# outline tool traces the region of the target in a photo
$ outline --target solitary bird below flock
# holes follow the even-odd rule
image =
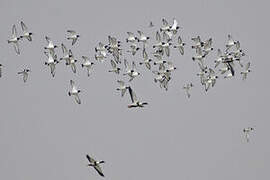
[[[98,173],[100,176],[104,177],[104,175],[100,166],[100,164],[105,163],[105,161],[97,161],[95,160],[87,154],[86,157],[88,159],[89,163],[87,166],[93,167]]]

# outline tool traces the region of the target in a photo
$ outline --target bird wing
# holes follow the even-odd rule
[[[73,64],[69,64],[71,65],[71,70],[72,68],[73,73],[76,73],[76,67],[75,63],[71,63]]]
[[[76,31],[72,30],[68,30],[66,31],[72,35],[75,35],[76,33]]]
[[[135,70],[136,70],[136,65],[134,60],[132,63],[132,69]]]
[[[76,83],[72,80],[70,80],[71,89],[72,88],[74,88],[75,84]]]
[[[170,48],[168,47],[166,47],[165,50],[166,55],[169,57],[170,55]]]
[[[166,19],[164,18],[163,17],[162,22],[163,26],[168,26],[168,23]]]
[[[104,175],[102,171],[100,166],[99,165],[95,165],[94,167],[95,169],[99,174],[100,175],[103,177],[104,177]]]
[[[89,61],[89,57],[85,56],[82,56],[82,57],[84,61],[84,63],[88,61]]]
[[[181,55],[184,55],[184,47],[183,46],[179,46],[179,48],[178,48]]]
[[[114,68],[116,68],[116,64],[112,59],[111,61],[111,66]]]
[[[119,86],[123,87],[125,83],[123,81],[119,80],[116,81],[121,85]]]
[[[202,51],[200,47],[197,47],[196,50],[196,54],[201,55],[202,55]]]
[[[23,81],[26,82],[28,78],[28,73],[23,73]]]
[[[25,25],[23,21],[20,22],[21,26],[23,32],[27,32],[28,30],[27,26]]]
[[[61,46],[63,54],[66,54],[68,52],[66,47],[62,42]]]
[[[124,64],[126,69],[130,69],[130,67],[128,62],[125,58],[124,60]]]
[[[12,26],[12,38],[18,37],[17,36],[17,30],[15,24]]]
[[[74,45],[76,42],[78,38],[74,38],[72,41],[72,45]]]
[[[96,161],[94,159],[87,154],[86,157],[90,163],[94,163]]]
[[[128,36],[130,37],[134,37],[134,33],[130,32],[127,32]]]
[[[45,36],[45,38],[47,42],[47,43],[51,43],[52,42],[50,38],[47,36]]]
[[[20,54],[20,50],[18,42],[14,43],[13,44],[14,48],[16,53],[19,54]]]
[[[73,97],[75,97],[75,101],[79,104],[81,104],[81,101],[78,94],[77,94]]]
[[[250,68],[250,64],[252,63],[248,62],[245,67],[245,70],[248,70]]]
[[[180,36],[178,36],[178,43],[181,44],[182,44],[183,41],[182,40]]]
[[[161,42],[161,36],[158,30],[156,33],[156,41]]]
[[[137,98],[135,93],[132,89],[131,87],[127,88],[129,89],[129,91],[132,103],[137,102]]]
[[[145,49],[143,49],[143,57],[146,61],[148,58],[148,57],[147,53]]]
[[[143,32],[139,30],[137,31],[140,36],[143,36]]]
[[[151,65],[148,61],[147,63],[145,63],[146,68],[150,70],[151,70]]]

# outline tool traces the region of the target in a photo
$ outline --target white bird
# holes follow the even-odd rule
[[[203,47],[203,51],[206,55],[213,50],[212,43],[212,38],[209,39],[205,42]]]
[[[170,55],[170,46],[173,44],[170,42],[162,42],[162,48],[164,49],[165,53],[169,58]]]
[[[123,97],[125,95],[126,91],[128,88],[125,84],[124,81],[118,80],[116,81],[119,83],[120,87],[115,90],[120,91],[121,91],[121,97]]]
[[[199,47],[203,47],[203,42],[201,40],[200,36],[196,36],[198,37],[194,37],[190,39],[195,43],[192,47],[193,49],[197,49]]]
[[[119,74],[121,69],[118,67],[117,66],[114,60],[111,60],[111,63],[112,69],[108,71],[110,72],[113,72],[117,74]]]
[[[164,17],[162,20],[162,25],[164,25],[160,28],[160,32],[166,33],[165,32],[170,30],[170,26],[166,19]]]
[[[136,77],[140,75],[140,74],[136,69],[136,65],[134,61],[132,63],[132,67],[130,67],[130,66],[126,59],[124,59],[124,64],[126,69],[126,73],[122,74],[124,75],[128,75],[130,77],[129,82],[131,81]]]
[[[204,57],[205,59],[205,54],[202,53],[202,49],[199,47],[197,47],[196,50],[196,55],[192,57],[192,58],[193,61],[197,60],[202,63],[204,62],[202,61]]]
[[[75,99],[75,101],[79,104],[81,104],[81,101],[79,97],[79,93],[82,91],[80,89],[79,91],[75,85],[75,83],[72,79],[71,81],[70,79],[71,91],[68,92],[69,97],[70,96],[73,95]]]
[[[95,54],[95,59],[98,61],[103,63],[105,58],[106,58],[101,52],[101,50],[100,52],[99,50],[97,54]],[[104,51],[102,51],[102,52],[103,52]]]
[[[174,65],[173,67],[173,63],[170,61],[168,61],[167,64],[168,66],[166,71],[169,72],[171,72],[177,69]]]
[[[250,62],[248,62],[245,67],[245,70],[240,73],[243,75],[242,80],[246,80],[247,76],[248,73],[252,71],[248,68],[250,68]]]
[[[48,59],[46,63],[45,61],[45,65],[49,66],[51,71],[52,76],[54,77],[55,75],[55,68],[57,63],[58,63],[57,59],[57,55],[55,54],[53,55],[50,51],[48,52],[44,52],[44,53],[47,57]]]
[[[244,132],[246,141],[249,142],[250,136],[250,132],[254,131],[254,128],[250,127],[246,128],[244,128],[243,131]]]
[[[235,42],[230,34],[228,36],[228,40],[226,44],[226,52],[232,47],[236,44],[236,40]]]
[[[128,108],[141,107],[141,108],[145,106],[145,105],[149,105],[148,104],[147,102],[142,102],[138,101],[138,100],[135,93],[131,88],[132,87],[128,87],[129,92],[131,99],[132,103],[128,105]]]
[[[156,37],[155,35],[157,43],[153,45],[153,48],[162,48],[162,45],[161,36],[159,32],[158,30],[156,33]]]
[[[130,32],[127,32],[128,36],[128,38],[126,40],[127,44],[129,42],[134,43],[137,39],[134,34],[135,33]]]
[[[143,52],[143,62],[138,63],[141,64],[139,65],[145,64],[146,68],[150,70],[151,70],[151,66],[150,62],[153,60],[149,58],[147,53],[144,47]]]
[[[215,64],[215,68],[217,68],[218,67],[220,63],[224,61],[225,57],[226,56],[222,55],[222,52],[219,48],[217,51],[217,58],[214,62]]]
[[[147,40],[151,38],[150,37],[143,35],[145,34],[141,31],[137,31],[139,35],[139,38],[137,38],[138,43],[139,42],[147,43]]]
[[[45,38],[48,44],[45,48],[44,46],[44,49],[54,52],[54,49],[58,47],[58,46],[53,44],[52,40],[47,36],[45,36]]]
[[[66,65],[69,65],[70,64],[70,60],[71,54],[70,55],[71,49],[69,52],[66,47],[62,42],[61,46],[63,54],[63,57],[59,59],[61,60],[65,60],[66,61]]]
[[[89,162],[88,166],[93,167],[94,167],[94,168],[98,173],[100,176],[104,177],[104,175],[100,166],[100,164],[105,163],[105,161],[97,161],[92,158],[87,154],[86,157],[87,158]]]
[[[33,33],[28,31],[28,29],[26,25],[25,25],[23,21],[20,22],[23,33],[23,35],[19,37],[21,38],[25,38],[29,41],[32,41],[32,37]]]
[[[170,32],[171,31],[174,33],[172,34],[176,34],[178,29],[180,28],[178,25],[178,23],[176,19],[173,19],[173,24],[170,28]]]
[[[22,71],[18,72],[19,75],[20,73],[23,77],[24,84],[27,80],[29,75],[29,72],[31,72],[30,69],[25,69]]]
[[[69,65],[71,66],[71,69],[73,73],[76,73],[76,64],[74,64],[78,61],[74,58],[72,51],[70,49],[69,51],[70,61]]]
[[[206,77],[205,87],[205,91],[208,91],[211,85],[213,88],[216,83],[216,79],[217,81],[218,77],[213,69],[209,68],[209,73],[207,79]]]
[[[17,34],[17,30],[15,25],[13,25],[12,28],[12,33],[11,37],[8,41],[8,43],[12,43],[14,47],[16,53],[19,54],[20,54],[20,52],[19,43],[18,43],[20,39],[20,38]]]
[[[68,34],[69,33],[67,37],[68,40],[72,40],[72,45],[74,45],[80,36],[80,35],[75,32],[77,31],[71,30],[67,30]]]
[[[89,61],[91,60],[87,57],[85,56],[82,56],[83,62],[81,65],[83,69],[85,67],[87,70],[87,75],[89,78],[91,70],[94,64],[94,63]]]
[[[97,47],[95,47],[95,50],[96,52],[101,51],[106,51],[106,48],[104,44],[100,42],[99,43]]]
[[[174,48],[178,48],[181,55],[184,55],[184,48],[185,44],[182,40],[180,36],[178,36],[178,40],[176,45],[174,45]]]
[[[133,43],[133,44],[130,45],[130,48],[132,49],[128,50],[126,51],[130,53],[134,56],[136,53],[136,52],[141,48],[137,47],[137,45]]]
[[[191,96],[190,92],[189,92],[193,86],[193,84],[191,83],[189,83],[185,85],[184,84],[183,89],[184,89],[186,93],[188,98],[192,97]]]

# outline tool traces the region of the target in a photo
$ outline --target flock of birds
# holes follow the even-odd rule
[[[177,20],[173,18],[173,23],[169,24],[167,20],[163,18],[161,27],[156,30],[154,38],[156,42],[151,46],[149,42],[150,37],[141,31],[137,31],[137,34],[128,31],[125,41],[121,41],[114,37],[108,35],[108,43],[104,43],[100,42],[95,48],[95,60],[102,63],[110,59],[111,68],[108,72],[129,77],[129,84],[137,77],[141,75],[141,71],[138,70],[137,65],[154,75],[154,83],[158,83],[160,88],[167,90],[172,79],[172,75],[176,68],[173,62],[168,60],[173,49],[180,52],[178,53],[183,56],[187,48],[186,44],[178,33],[181,28],[178,24]],[[250,67],[250,62],[244,63],[243,59],[247,54],[241,49],[240,42],[233,39],[232,35],[228,35],[228,39],[225,45],[225,50],[217,49],[217,55],[212,67],[206,64],[206,59],[214,50],[212,37],[204,41],[198,36],[191,38],[192,44],[190,48],[196,50],[192,59],[199,69],[197,75],[203,88],[206,92],[215,86],[217,80],[221,75],[225,79],[230,79],[236,75],[236,69],[238,65],[242,69],[239,74],[242,75],[243,80],[247,79],[248,72],[251,72]],[[56,53],[57,46],[48,36],[44,36],[47,44],[44,48],[44,53],[47,58],[45,65],[49,67],[52,77],[55,77],[56,67],[61,61],[65,62],[66,66],[70,66],[72,72],[77,73],[77,60],[73,54],[71,49],[68,49],[62,42],[61,47],[63,55],[59,58]],[[18,55],[21,53],[19,44],[21,40],[32,41],[33,32],[29,31],[26,25],[21,21],[20,23],[22,31],[22,35],[18,36],[16,25],[12,25],[12,33],[11,38],[7,42],[13,45],[15,51]],[[123,98],[127,90],[131,99],[131,103],[127,106],[130,108],[143,107],[149,103],[137,99],[134,89],[123,80],[117,80],[119,86],[116,90],[120,92]],[[76,103],[81,104],[81,100],[79,96],[81,90],[78,89],[73,80],[70,80],[71,89],[67,94],[74,97]],[[82,62],[81,67],[86,69],[88,77],[90,76],[95,63],[91,62],[90,58],[86,56],[82,56]],[[71,41],[72,46],[77,43],[80,36],[75,30],[67,30],[67,40]],[[88,155],[86,156],[90,163],[88,166],[92,166],[102,177],[103,175],[100,165],[103,161],[96,161]],[[190,91],[194,86],[191,81],[182,87],[188,98],[192,97]],[[26,83],[31,70],[26,68],[17,73],[23,77],[23,81]],[[249,142],[249,135],[255,128],[249,127],[243,130],[247,142]],[[141,60],[137,62],[134,61],[130,62],[126,59],[126,53]],[[154,29],[154,22],[149,22],[148,28]],[[0,76],[1,78],[3,65],[0,63]],[[123,43],[127,43],[128,49],[123,49]],[[140,54],[139,58],[137,54]]]

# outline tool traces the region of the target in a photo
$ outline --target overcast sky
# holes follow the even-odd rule
[[[86,180],[103,179],[92,169],[87,168],[86,152],[97,159],[107,161],[103,166],[105,179],[116,180],[158,180],[171,179],[194,180],[269,179],[270,156],[269,131],[269,92],[270,88],[268,76],[270,63],[269,55],[269,5],[267,1],[228,0],[224,1],[204,0],[192,1],[170,0],[158,2],[154,0],[148,1],[139,0],[135,1],[120,0],[108,1],[86,1],[80,0],[72,1],[2,0],[0,8],[1,25],[0,32],[0,62],[4,65],[2,78],[0,78],[1,89],[0,98],[0,179],[27,180]],[[161,18],[166,18],[171,23],[173,18],[177,19],[181,27],[180,33],[183,39],[187,43],[185,55],[181,56],[179,52],[175,50],[170,58],[178,68],[174,74],[167,93],[154,83],[152,74],[143,67],[137,69],[143,74],[131,83],[139,99],[146,100],[150,104],[144,109],[128,109],[127,104],[131,102],[129,96],[122,98],[116,90],[118,79],[128,79],[107,72],[111,63],[97,64],[91,77],[87,77],[85,69],[80,68],[81,55],[89,56],[94,63],[94,47],[101,41],[105,43],[109,34],[123,41],[127,37],[126,32],[141,30],[153,38],[154,33],[161,25]],[[248,75],[247,81],[243,82],[239,73],[241,69],[237,68],[236,77],[230,80],[218,79],[216,86],[205,93],[196,74],[199,69],[191,59],[194,52],[191,48],[191,37],[199,35],[204,39],[212,37],[215,50],[205,61],[212,67],[217,48],[223,49],[229,33],[240,42],[247,55],[243,60],[246,64],[250,60],[252,72]],[[43,53],[46,34],[58,45],[65,43],[79,60],[77,75],[62,63],[56,66],[56,78],[51,77],[49,70],[44,64],[46,58]],[[16,55],[12,46],[6,43],[11,34],[11,26],[15,23],[20,33],[19,20],[23,20],[34,34],[32,43],[25,41],[21,43],[21,55]],[[78,105],[68,94],[70,79],[73,79],[81,90],[82,105]],[[74,29],[82,36],[73,48],[65,38],[67,29]],[[249,144],[244,141],[242,129],[252,125],[255,129]],[[191,93],[191,98],[187,99],[181,87],[188,82],[193,82],[195,86]],[[22,78],[16,73],[26,67],[32,70],[27,83],[23,83]],[[141,53],[134,57],[126,56],[129,61],[141,61]],[[153,21],[155,27],[151,29],[147,28],[149,21]],[[62,56],[62,52],[58,49],[58,57]]]

